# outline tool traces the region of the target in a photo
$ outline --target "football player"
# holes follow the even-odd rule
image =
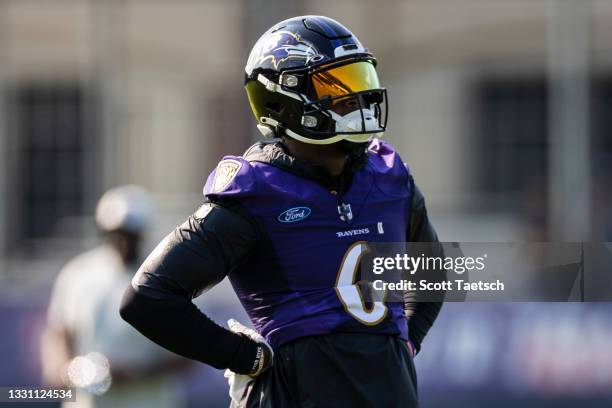
[[[41,357],[42,379],[47,385],[55,387],[70,386],[75,388],[75,401],[63,401],[62,408],[103,408],[130,407],[165,408],[169,406],[180,408],[185,406],[181,393],[176,384],[179,373],[191,365],[189,361],[159,347],[136,332],[118,316],[117,310],[120,306],[122,293],[142,261],[141,243],[153,217],[154,202],[146,190],[134,185],[114,187],[103,194],[96,207],[95,220],[103,241],[96,247],[78,255],[65,265],[55,281],[48,310],[47,323],[41,338]]]
[[[423,196],[415,186],[410,172],[392,146],[380,139],[387,125],[387,92],[379,83],[375,58],[346,27],[328,17],[303,15],[280,22],[264,33],[252,49],[245,70],[245,89],[260,132],[269,140],[252,145],[242,156],[225,156],[208,179],[204,188],[205,203],[160,243],[140,268],[126,292],[121,310],[122,317],[155,342],[179,354],[229,371],[233,405],[252,407],[321,407],[356,406],[417,407],[416,377],[413,358],[441,308],[441,302],[373,302],[368,307],[354,281],[358,261],[370,242],[437,242],[437,236],[428,219]],[[218,325],[195,307],[191,300],[228,276],[257,332],[231,321],[229,330]]]

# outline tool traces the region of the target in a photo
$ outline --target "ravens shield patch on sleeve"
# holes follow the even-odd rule
[[[227,188],[239,171],[242,165],[242,163],[236,160],[227,159],[220,162],[217,167],[213,183],[212,193],[220,192]]]

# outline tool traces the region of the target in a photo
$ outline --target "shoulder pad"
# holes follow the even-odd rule
[[[399,155],[392,146],[388,143],[375,139],[369,147],[368,152],[368,165],[375,175],[374,182],[379,189],[386,194],[392,196],[403,196],[412,192],[411,177],[408,166],[404,163]]]
[[[409,173],[409,169],[406,163],[403,162],[401,158],[392,145],[379,139],[374,139],[368,148],[369,161],[376,171],[381,173],[394,174],[399,177],[407,177]]]
[[[227,156],[220,161],[216,168],[209,176],[204,187],[203,193],[206,197],[223,196],[242,196],[247,195],[253,192],[255,184],[255,178],[251,164],[241,157]]]

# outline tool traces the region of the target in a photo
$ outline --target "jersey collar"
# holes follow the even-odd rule
[[[310,179],[320,184],[329,190],[336,190],[343,194],[348,189],[354,174],[363,168],[367,162],[367,150],[362,153],[350,156],[341,175],[336,177],[332,176],[325,168],[307,161],[297,159],[290,155],[288,151],[280,139],[272,139],[274,140],[261,141],[253,145],[243,154],[243,158],[250,162],[259,162],[269,164],[304,178]]]

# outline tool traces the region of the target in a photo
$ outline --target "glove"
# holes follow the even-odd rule
[[[251,370],[248,375],[253,378],[256,377],[265,371],[272,365],[274,353],[271,347],[259,333],[252,329],[246,327],[234,319],[229,319],[228,324],[229,328],[232,332],[240,334],[250,338],[258,344],[256,359]]]
[[[227,378],[229,386],[229,394],[232,399],[238,406],[249,386],[254,380],[258,376],[267,370],[272,365],[274,353],[270,346],[261,335],[254,330],[246,327],[234,319],[230,319],[228,322],[229,329],[233,332],[246,336],[258,343],[257,355],[253,364],[253,368],[248,375],[237,374],[228,369],[224,373],[224,377]]]

